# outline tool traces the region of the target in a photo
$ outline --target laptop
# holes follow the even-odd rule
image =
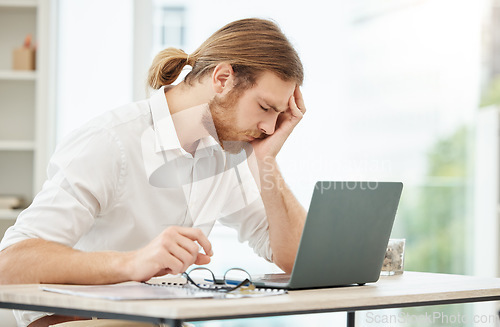
[[[348,182],[320,181],[316,183],[293,269],[291,275],[281,274],[267,274],[251,280],[257,287],[291,289],[305,289],[352,285],[376,282],[379,278],[388,242],[392,229],[403,186],[401,182],[372,182],[356,181]]]

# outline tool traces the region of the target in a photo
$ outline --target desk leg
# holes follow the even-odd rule
[[[353,311],[354,312],[349,311],[348,313],[347,311],[347,327],[355,327],[355,312]]]

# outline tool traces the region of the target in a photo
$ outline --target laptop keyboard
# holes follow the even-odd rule
[[[288,282],[290,279],[290,274],[282,273],[273,273],[269,274],[265,274],[260,280],[266,282]]]

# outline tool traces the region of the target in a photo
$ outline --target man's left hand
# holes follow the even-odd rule
[[[270,157],[274,159],[281,149],[286,140],[293,130],[303,117],[306,111],[306,110],[302,94],[298,85],[295,87],[294,93],[289,100],[289,106],[288,110],[279,116],[277,120],[275,132],[263,139],[257,139],[251,142],[250,142],[258,160],[260,161]]]

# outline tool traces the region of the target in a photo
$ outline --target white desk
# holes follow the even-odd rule
[[[348,326],[354,326],[354,311],[364,310],[474,302],[500,300],[500,278],[483,278],[466,276],[410,272],[406,272],[399,276],[381,277],[377,283],[360,286],[339,287],[335,288],[297,291],[292,291],[285,295],[256,298],[228,299],[153,300],[137,301],[117,301],[87,298],[46,292],[39,289],[39,285],[0,285],[0,307],[5,308],[53,312],[58,314],[131,320],[152,322],[180,326],[183,321],[196,321],[256,317],[328,312],[348,312]]]

